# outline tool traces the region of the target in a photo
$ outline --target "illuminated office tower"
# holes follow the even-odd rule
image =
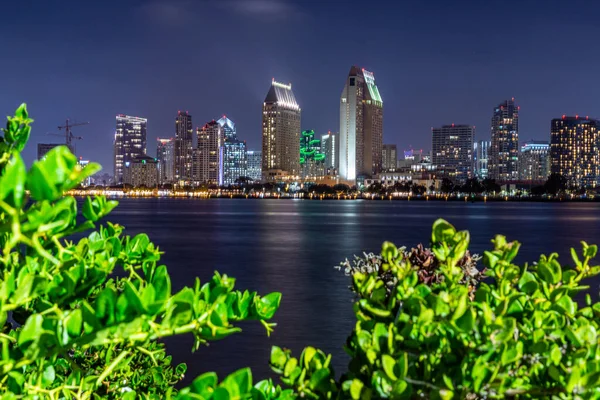
[[[321,151],[321,140],[315,138],[315,134],[314,130],[306,130],[302,132],[300,140],[300,158],[301,174],[303,178],[322,176],[325,174],[325,155]]]
[[[551,120],[551,141],[550,145],[551,163],[551,173],[559,174],[566,178],[570,185],[581,187],[597,187],[600,174],[599,136],[598,128],[600,121],[586,117],[571,117],[563,115],[562,118]]]
[[[192,116],[187,112],[178,111],[175,123],[175,164],[174,171],[176,181],[188,181],[192,179],[193,166],[193,137]]]
[[[439,169],[456,170],[456,181],[463,182],[472,176],[473,155],[475,127],[470,125],[458,125],[452,124],[432,129],[432,163]]]
[[[147,119],[120,114],[116,116],[116,128],[114,142],[114,179],[117,184],[123,183],[123,179],[124,167],[126,162],[131,162],[133,158],[145,156],[146,152]]]
[[[340,99],[340,145],[339,172],[342,179],[353,180],[360,176],[370,176],[382,171],[383,123],[383,103],[372,72],[352,66]]]
[[[175,154],[174,155],[175,147],[175,141],[172,137],[168,139],[164,138],[157,138],[157,155],[159,174],[159,183],[163,184],[175,181],[174,180]]]
[[[519,145],[518,130],[519,107],[515,105],[514,99],[507,100],[495,107],[491,123],[491,145],[488,153],[489,157],[488,170],[490,178],[500,181],[506,181],[517,180],[519,175],[518,167]]]
[[[153,188],[157,186],[159,182],[159,177],[158,160],[144,155],[145,156],[136,156],[130,161],[124,162],[123,183],[128,184],[134,187],[138,187]]]
[[[224,116],[217,121],[223,131],[224,138],[222,163],[220,167],[223,171],[223,185],[234,185],[240,177],[247,177],[247,154],[246,143],[237,139],[236,127],[233,121]]]
[[[547,141],[539,141],[531,140],[521,146],[521,151],[519,157],[519,179],[523,181],[545,181],[548,177],[550,173],[550,158],[549,154],[550,146]]]
[[[250,178],[254,181],[259,183],[262,179],[262,151],[247,150],[247,172],[246,176]]]
[[[331,174],[335,172],[337,175],[339,167],[339,134],[330,131],[321,137],[321,150],[325,157],[325,168],[329,171],[325,171]]]
[[[393,144],[384,144],[382,152],[382,167],[383,171],[392,171],[396,170],[397,166],[397,158],[398,160],[397,151],[397,145]]]
[[[488,178],[488,153],[490,145],[490,141],[481,140],[474,143],[473,158],[474,156],[473,166],[475,177],[481,180]]]
[[[198,183],[223,185],[223,170],[222,165],[224,137],[223,129],[219,123],[214,120],[197,129],[197,149],[195,153],[193,176]]]
[[[286,85],[273,80],[263,104],[262,129],[263,133],[262,140],[262,172],[265,179],[279,175],[292,176],[298,176],[300,172],[300,138],[301,110],[295,98],[291,84]]]

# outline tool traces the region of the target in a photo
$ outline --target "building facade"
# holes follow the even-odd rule
[[[248,150],[247,153],[247,171],[246,176],[250,178],[256,182],[260,182],[262,179],[262,151]]]
[[[187,112],[178,111],[178,114],[175,121],[175,163],[174,172],[176,181],[191,181],[193,174],[193,137],[192,116]]]
[[[50,144],[44,143],[38,143],[37,148],[37,159],[39,160],[45,156],[49,151],[56,147],[61,146],[66,146],[65,144],[55,143]],[[68,149],[72,152],[71,153],[75,154],[74,149],[71,145]]]
[[[522,145],[519,157],[519,179],[523,181],[534,181],[541,182],[547,180],[550,173],[550,144],[546,141],[538,141],[532,140]]]
[[[356,180],[357,177],[378,174],[382,169],[383,125],[383,103],[372,72],[353,66],[347,78],[340,100],[340,142],[339,175],[346,180]]]
[[[393,144],[384,144],[382,152],[382,167],[383,171],[395,171],[397,167],[398,161],[397,149],[397,145]]]
[[[273,81],[263,104],[262,129],[262,172],[264,180],[269,180],[269,176],[273,177],[281,174],[289,176],[298,176],[300,172],[300,152],[301,110],[292,91],[292,86]]]
[[[157,138],[157,155],[159,174],[159,184],[162,184],[174,182],[175,178],[175,140],[172,138]]]
[[[562,118],[551,120],[551,141],[550,145],[551,173],[561,174],[566,179],[570,185],[580,187],[597,187],[600,174],[600,164],[599,145],[600,135],[598,131],[600,121],[586,117],[571,117],[562,115]]]
[[[475,126],[465,125],[458,125],[452,124],[432,129],[432,163],[437,167],[443,169],[451,169],[456,170],[456,181],[463,182],[473,176],[473,154],[475,130]]]
[[[223,117],[216,122],[221,126],[224,138],[222,163],[219,167],[223,169],[223,185],[232,185],[236,184],[239,178],[247,176],[247,150],[245,142],[238,140],[235,123],[224,115]]]
[[[339,168],[339,134],[330,131],[321,137],[321,150],[325,157],[325,162],[326,174],[331,175],[337,175]]]
[[[146,156],[147,119],[120,114],[116,116],[116,128],[114,142],[114,179],[116,184],[123,183],[123,176],[125,163],[130,162],[135,158]]]
[[[220,124],[214,120],[197,129],[197,148],[194,157],[194,164],[193,177],[196,182],[203,184],[210,184],[223,185],[223,145],[225,140],[223,130]]]
[[[300,158],[301,174],[302,178],[316,177],[325,175],[325,155],[321,151],[321,140],[315,138],[315,134],[314,130],[306,130],[302,132],[300,139]]]
[[[491,124],[491,143],[489,151],[489,159],[488,168],[490,178],[500,181],[506,181],[517,180],[519,176],[518,166],[519,144],[518,131],[519,107],[515,105],[514,98],[505,101],[494,108]]]
[[[157,187],[159,180],[158,160],[144,155],[136,157],[129,161],[126,161],[124,165],[123,182],[136,188],[140,187],[153,188]]]
[[[488,154],[490,145],[490,141],[481,140],[474,143],[473,158],[474,158],[473,162],[474,176],[481,180],[488,178]]]

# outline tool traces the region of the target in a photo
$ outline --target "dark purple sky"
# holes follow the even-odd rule
[[[373,71],[384,101],[384,142],[400,146],[430,149],[430,127],[454,122],[476,125],[478,139],[488,138],[492,107],[506,98],[515,97],[521,108],[520,139],[548,139],[550,119],[567,113],[600,117],[599,83],[600,79],[600,5],[595,1],[437,1],[415,0],[380,1],[328,0],[165,0],[39,1],[2,2],[0,33],[1,62],[0,67],[0,111],[8,115],[25,100],[35,121],[33,135],[25,155],[29,163],[35,156],[36,143],[52,141],[45,132],[54,132],[66,117],[92,123],[74,132],[85,137],[78,144],[78,155],[101,162],[112,173],[112,140],[117,112],[148,118],[148,154],[155,155],[155,137],[173,137],[176,110],[189,110],[196,127],[225,113],[236,122],[240,139],[248,140],[249,148],[260,149],[261,107],[272,77],[291,84],[303,111],[302,127],[322,133],[339,129],[339,96],[352,63]]]

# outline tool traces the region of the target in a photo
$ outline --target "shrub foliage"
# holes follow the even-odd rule
[[[201,374],[187,388],[174,389],[186,370],[185,364],[174,366],[159,339],[188,333],[195,337],[194,349],[240,331],[237,321],[259,320],[270,334],[275,324],[269,322],[280,304],[279,292],[261,296],[253,292],[235,290],[235,279],[215,272],[211,280],[173,292],[167,268],[160,263],[161,252],[144,234],[128,237],[120,225],[99,222],[118,204],[101,197],[87,198],[81,203],[63,194],[100,169],[96,163],[82,168],[66,147],[57,147],[27,169],[20,155],[30,135],[30,119],[24,104],[9,118],[0,141],[0,390],[1,399],[257,399],[391,399],[576,398],[600,398],[600,352],[598,346],[600,307],[586,293],[585,304],[579,305],[573,297],[589,288],[581,282],[600,273],[600,267],[592,263],[598,247],[582,243],[582,252],[571,251],[572,266],[561,266],[557,254],[542,256],[532,265],[515,265],[519,244],[497,235],[493,240],[493,249],[483,254],[484,269],[476,265],[480,257],[469,254],[469,235],[438,219],[433,226],[430,249],[420,245],[408,251],[385,242],[380,255],[368,254],[340,264],[351,277],[356,324],[345,345],[351,362],[339,377],[331,367],[331,356],[308,346],[297,359],[288,350],[273,346],[270,362],[282,385],[267,379],[254,384],[249,369],[242,369],[219,381],[214,373]]]

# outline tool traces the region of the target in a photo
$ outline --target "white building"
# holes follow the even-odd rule
[[[347,78],[340,100],[340,144],[339,175],[346,180],[355,180],[359,176],[378,174],[382,169],[383,123],[383,102],[375,82],[373,73],[357,67],[353,65]]]

